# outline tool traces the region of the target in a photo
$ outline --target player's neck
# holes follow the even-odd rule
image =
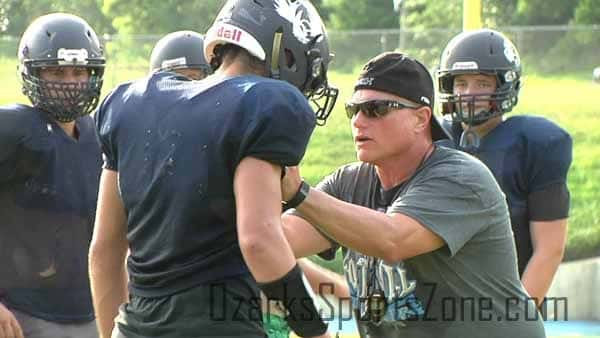
[[[66,134],[71,137],[75,139],[79,138],[78,137],[78,134],[75,121],[70,121],[72,122],[57,122],[57,123]]]
[[[260,76],[264,74],[259,73],[251,67],[246,64],[242,62],[233,62],[226,64],[222,65],[215,73],[216,76],[225,77],[231,77],[245,75],[258,75]]]
[[[494,117],[479,125],[471,127],[470,129],[476,133],[479,137],[483,137],[493,130],[494,129],[500,124],[503,122],[503,115],[499,115],[499,116]],[[466,129],[467,125],[463,124],[463,129]]]

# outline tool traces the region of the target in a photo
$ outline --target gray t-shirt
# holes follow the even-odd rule
[[[387,191],[382,191],[374,166],[366,163],[356,163],[344,166],[323,180],[317,188],[341,200],[391,214],[401,213],[414,219],[441,237],[447,244],[437,250],[396,263],[387,263],[349,249],[344,249],[344,268],[361,337],[393,337],[511,337],[545,338],[544,328],[540,316],[519,280],[515,247],[505,197],[487,167],[472,156],[452,149],[438,146],[430,157],[421,165],[410,179]],[[375,292],[384,294],[388,304],[383,320],[376,324],[370,320],[367,298]],[[373,237],[387,234],[373,233]]]

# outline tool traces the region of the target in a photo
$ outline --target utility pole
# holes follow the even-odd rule
[[[404,31],[406,15],[405,10],[405,5],[404,7],[405,2],[402,0],[393,0],[393,3],[394,11],[398,13],[399,23],[399,39],[398,48],[401,52],[404,51],[405,43],[405,31]]]
[[[482,28],[481,12],[482,12],[481,0],[463,0],[463,31],[479,29]]]

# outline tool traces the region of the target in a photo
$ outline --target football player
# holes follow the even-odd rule
[[[199,33],[192,31],[176,31],[168,34],[159,40],[155,45],[152,51],[150,59],[150,72],[171,71],[187,77],[193,80],[201,80],[211,73],[211,69],[206,60],[204,54],[204,37]]]
[[[526,290],[540,305],[550,286],[554,275],[562,259],[567,235],[567,223],[570,199],[567,184],[567,175],[572,159],[572,140],[567,132],[546,118],[535,116],[519,115],[506,118],[505,114],[511,112],[518,102],[519,92],[522,86],[520,57],[513,43],[501,33],[490,29],[462,32],[449,42],[441,56],[440,67],[437,73],[440,97],[445,126],[453,135],[458,147],[476,156],[488,166],[506,195],[517,249],[519,272]]]
[[[105,158],[98,204],[98,216],[90,252],[92,288],[95,308],[102,336],[120,337],[225,336],[264,337],[260,307],[259,288],[268,298],[283,303],[289,326],[301,337],[326,337],[327,330],[312,301],[311,292],[281,229],[281,181],[283,167],[297,165],[303,155],[315,124],[325,122],[337,97],[337,90],[327,83],[327,69],[331,58],[326,31],[315,8],[306,0],[292,2],[276,0],[231,0],[226,3],[205,36],[204,53],[215,73],[201,81],[188,81],[169,72],[158,72],[144,79],[119,86],[106,97],[96,116]],[[127,293],[123,263],[128,247],[129,299]],[[287,201],[286,207],[294,207],[299,197]]]
[[[0,216],[1,220],[0,233],[0,337],[97,337],[88,276],[87,254],[93,227],[101,165],[101,150],[93,120],[89,115],[97,106],[103,81],[105,62],[104,51],[92,27],[80,17],[63,13],[54,13],[39,17],[31,23],[22,36],[18,49],[19,71],[23,93],[31,100],[31,105],[16,104],[0,107]]]

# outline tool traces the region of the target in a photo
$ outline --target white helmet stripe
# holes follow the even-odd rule
[[[266,53],[257,40],[248,32],[236,26],[224,23],[219,23],[212,26],[206,34],[205,39],[205,50],[204,50],[206,57],[209,62],[214,56],[213,50],[216,45],[221,44],[229,43],[237,45],[248,51],[249,53],[263,61],[265,61]]]

